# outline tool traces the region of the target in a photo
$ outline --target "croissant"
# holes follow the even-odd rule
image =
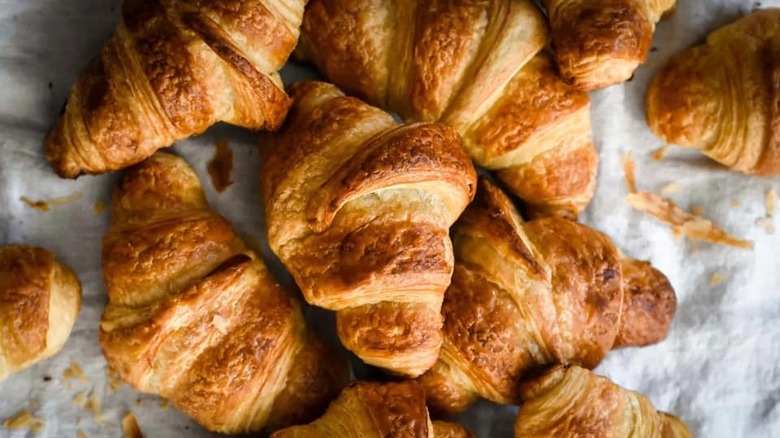
[[[524,222],[508,198],[487,180],[481,179],[475,200],[452,230],[456,262],[451,286],[446,292],[442,310],[444,317],[444,341],[439,360],[420,380],[426,390],[429,406],[436,412],[450,414],[462,411],[480,396],[498,403],[519,404],[517,384],[528,372],[553,363],[575,363],[591,368],[596,366],[610,349],[622,346],[641,346],[659,341],[665,337],[676,306],[675,294],[666,277],[647,263],[625,258],[605,235],[583,225],[559,217],[547,217]]]
[[[551,34],[557,62],[563,76],[577,86],[586,90],[599,89],[628,80],[639,65],[645,61],[652,41],[655,25],[663,16],[674,8],[677,0],[543,0],[542,2],[547,10],[551,25]]]
[[[168,0],[123,0],[120,20],[116,31],[82,73],[72,89],[63,113],[45,140],[46,157],[61,177],[73,178],[85,173],[94,174],[117,170],[138,162],[176,141],[203,132],[211,125],[220,121],[255,130],[277,128],[282,122],[290,103],[284,92],[278,72],[296,45],[306,0]]]
[[[347,381],[346,364],[306,330],[300,307],[287,296],[255,254],[249,250],[227,221],[209,208],[196,173],[180,158],[159,152],[125,173],[112,194],[111,224],[103,243],[103,269],[109,300],[100,322],[99,340],[108,364],[127,382],[140,391],[159,394],[208,429],[226,433],[239,433],[306,422],[319,415]]]
[[[431,422],[425,403],[425,395],[423,390],[414,380],[394,383],[353,382],[343,390],[341,394],[331,405],[322,417],[308,425],[291,427],[274,432],[270,438],[350,438],[373,437],[458,438],[471,438],[471,434],[458,424],[438,421]]]
[[[547,371],[542,375],[521,385],[522,405],[515,423],[515,438],[580,437],[621,438],[637,437],[656,438],[692,438],[691,433],[683,422],[673,415],[657,411],[646,397],[636,392],[627,390],[608,380],[580,367],[559,365]]]
[[[695,148],[724,165],[742,172],[761,175],[780,174],[780,8],[756,11],[710,34],[705,44],[691,48],[672,58],[653,81],[647,93],[646,102],[647,121],[654,132],[669,143]]]
[[[403,375],[417,376],[432,366],[438,356],[441,343],[441,303],[453,270],[452,245],[447,231],[472,199],[477,176],[456,132],[445,125],[425,123],[398,125],[390,115],[355,98],[344,96],[336,87],[322,82],[296,83],[289,91],[295,102],[281,131],[270,136],[263,149],[262,192],[264,197],[269,245],[289,270],[309,303],[337,312],[337,332],[343,344],[365,362]]]
[[[0,248],[0,382],[11,374],[59,353],[68,338],[79,313],[82,295],[80,282],[71,269],[55,260],[54,255],[48,250],[37,247],[17,244]]]
[[[395,111],[407,121],[436,121],[450,125],[459,132],[470,155],[479,165],[497,172],[497,176],[537,214],[558,214],[575,217],[588,204],[594,193],[598,163],[591,139],[589,94],[567,84],[556,71],[552,59],[544,49],[549,39],[546,20],[531,0],[487,0],[478,2],[377,0],[357,2],[350,0],[311,0],[306,8],[298,51],[302,58],[309,59],[336,85],[371,104]]]

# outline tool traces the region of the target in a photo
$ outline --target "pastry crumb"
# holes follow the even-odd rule
[[[738,200],[733,200],[731,203],[731,207],[734,208],[738,208],[742,205],[741,204]]]
[[[159,402],[159,408],[163,411],[167,411],[169,408],[169,402],[167,399],[163,398],[161,398]]]
[[[651,153],[651,155],[652,159],[658,161],[663,160],[669,148],[669,146],[667,145],[655,150]]]
[[[774,189],[770,189],[765,196],[765,203],[767,215],[769,217],[773,217],[776,211],[777,193]]]
[[[678,183],[670,183],[661,188],[659,192],[662,196],[665,196],[679,191],[681,187]]]
[[[125,438],[144,438],[139,427],[135,416],[132,412],[128,412],[122,419],[122,425]]]
[[[96,423],[100,423],[102,420],[102,413],[101,409],[100,402],[95,393],[96,392],[92,392],[87,403],[85,407],[92,411],[93,416]]]
[[[86,393],[77,393],[74,397],[73,401],[77,406],[82,408],[86,406],[86,402],[87,396],[86,398]]]
[[[636,193],[637,191],[635,172],[636,172],[636,163],[630,151],[625,156],[623,160],[623,164],[625,181],[629,193]]]
[[[107,380],[109,387],[112,391],[116,391],[124,385],[124,382],[116,371],[112,368],[108,366],[107,373]]]
[[[234,182],[230,179],[233,166],[233,153],[227,140],[221,140],[217,142],[214,155],[207,165],[207,170],[210,176],[213,187],[220,193],[226,190]]]
[[[31,430],[34,432],[42,432],[44,424],[43,420],[34,416],[26,409],[22,409],[13,416],[3,422],[3,427],[12,430]]]
[[[94,205],[94,210],[95,214],[100,215],[105,212],[105,204],[103,200],[97,200]]]
[[[753,243],[733,236],[732,236],[708,220],[698,215],[685,212],[670,200],[664,199],[655,194],[645,191],[629,194],[625,200],[635,209],[645,213],[670,226],[675,235],[682,235],[692,240],[699,240],[719,244],[723,244],[743,249],[753,249]]]
[[[76,361],[72,361],[70,367],[63,372],[63,380],[67,381],[75,378],[84,383],[89,383],[80,366]]]
[[[713,286],[719,285],[725,281],[725,277],[723,274],[719,273],[715,273],[710,277],[709,284]]]
[[[20,201],[26,204],[32,208],[42,212],[48,212],[52,206],[58,205],[62,205],[74,202],[82,198],[82,194],[77,192],[71,195],[57,198],[53,198],[48,200],[41,200],[35,201],[25,196],[20,197]]]
[[[77,432],[77,438],[87,438],[87,435],[83,431],[79,429]]]

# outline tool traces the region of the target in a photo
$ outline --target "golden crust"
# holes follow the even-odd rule
[[[42,248],[25,245],[10,245],[0,248],[0,381],[11,374],[52,356],[60,351],[67,339],[78,315],[81,302],[81,286],[77,277],[68,267],[57,262],[51,252]]]
[[[549,41],[546,21],[532,1],[486,0],[459,2],[449,0],[392,2],[385,0],[358,2],[343,0],[311,0],[304,16],[300,52],[315,63],[328,78],[350,94],[366,99],[369,103],[397,111],[406,121],[438,121],[452,126],[459,132],[470,155],[479,165],[499,171],[512,190],[541,214],[577,215],[593,197],[597,164],[590,140],[589,95],[566,83],[554,68],[549,55],[539,53]],[[537,196],[532,191],[540,187],[543,192]]]
[[[309,420],[320,413],[346,381],[346,364],[307,334],[300,309],[274,280],[261,261],[243,243],[226,220],[209,209],[197,176],[181,158],[159,153],[127,171],[115,189],[112,199],[112,225],[104,239],[103,264],[109,303],[101,319],[100,343],[109,365],[127,382],[139,390],[159,394],[209,429],[229,433],[252,431]]]
[[[645,61],[651,43],[655,25],[665,13],[675,5],[676,0],[598,0],[594,1],[566,0],[543,0],[550,18],[552,38],[558,64],[564,77],[579,87],[589,90],[602,88],[628,80],[639,65]]]
[[[166,2],[161,1],[125,0],[117,30],[83,72],[72,89],[64,112],[44,140],[47,158],[59,176],[73,178],[85,173],[96,174],[124,168],[140,161],[176,141],[202,132],[216,122],[223,121],[251,129],[275,129],[281,124],[290,103],[282,88],[277,72],[295,47],[305,1],[299,0],[290,2],[268,1],[261,2],[214,0],[203,1],[185,0]]]
[[[271,438],[305,438],[309,437],[326,438],[344,438],[373,436],[388,437],[419,437],[424,438],[438,436],[434,434],[435,426],[431,423],[425,403],[425,393],[419,385],[411,380],[397,383],[384,383],[354,382],[347,386],[322,417],[308,425],[288,428],[272,433]],[[469,437],[462,434],[453,436]]]
[[[654,132],[667,142],[698,149],[715,160],[735,170],[762,175],[772,175],[780,172],[780,9],[765,9],[756,11],[710,34],[705,44],[691,48],[672,58],[653,81],[647,93],[646,102],[647,121]]]
[[[397,125],[387,113],[341,93],[333,85],[311,82],[297,84],[289,90],[295,101],[289,118],[279,133],[269,136],[265,146],[261,184],[265,202],[270,246],[293,275],[307,302],[337,311],[339,334],[345,345],[365,361],[401,374],[418,375],[435,363],[441,341],[440,303],[452,272],[452,247],[447,231],[472,198],[477,176],[456,132],[447,126],[426,123]]]
[[[563,366],[559,365],[524,383],[521,387],[523,402],[515,423],[515,438],[586,436],[590,437],[617,438],[636,436],[659,438],[687,438],[691,436],[685,425],[676,418],[655,410],[650,401],[639,393],[624,389],[603,377],[597,376],[585,369],[575,366]]]
[[[464,410],[478,395],[499,403],[519,403],[517,383],[529,372],[553,363],[574,363],[594,368],[611,349],[619,345],[644,345],[661,340],[665,335],[675,308],[674,293],[665,277],[648,264],[621,258],[620,253],[606,236],[580,224],[556,217],[547,217],[524,222],[506,195],[482,178],[476,199],[453,228],[456,263],[452,283],[446,293],[442,309],[444,317],[444,342],[439,362],[419,380],[426,389],[429,404],[434,411],[450,414]]]

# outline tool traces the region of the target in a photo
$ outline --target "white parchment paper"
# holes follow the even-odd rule
[[[762,179],[730,173],[695,153],[675,148],[663,161],[652,161],[650,153],[664,144],[645,126],[643,104],[647,84],[671,55],[703,39],[709,32],[756,7],[779,7],[780,0],[757,2],[745,0],[679,0],[676,12],[658,26],[650,57],[630,82],[593,94],[593,124],[595,141],[601,152],[599,188],[595,199],[581,220],[609,234],[628,255],[650,260],[669,276],[678,293],[678,311],[667,340],[655,346],[613,352],[597,370],[620,384],[648,395],[658,408],[678,414],[698,437],[780,437],[780,234],[770,235],[755,222],[766,214],[763,197],[772,187],[780,192],[780,178]],[[97,339],[98,321],[106,301],[100,266],[100,243],[108,224],[108,213],[97,214],[92,207],[98,200],[108,204],[110,191],[118,176],[82,177],[74,182],[58,179],[42,155],[42,138],[54,121],[78,73],[114,29],[120,0],[0,0],[0,245],[21,242],[47,247],[76,271],[83,285],[84,303],[72,334],[61,354],[0,382],[0,422],[25,407],[45,421],[42,433],[0,429],[0,437],[75,437],[79,429],[89,436],[122,436],[120,420],[131,409],[148,437],[212,436],[184,415],[161,406],[158,397],[137,393],[126,386],[111,391]],[[294,287],[264,243],[264,226],[258,191],[258,156],[254,134],[221,124],[210,129],[205,135],[175,144],[174,150],[187,159],[201,176],[211,206],[231,220],[240,233],[262,243],[264,257],[289,289]],[[626,204],[621,159],[630,150],[637,159],[639,188],[656,191],[668,183],[678,183],[682,189],[670,196],[684,208],[702,205],[703,214],[736,235],[755,241],[755,250],[748,251],[676,240],[667,227],[630,209]],[[458,418],[480,437],[511,437],[516,408],[481,402]],[[235,155],[232,187],[220,195],[213,190],[205,169],[217,140],[228,140]],[[81,193],[81,200],[40,213],[19,201],[21,196],[41,200]],[[75,405],[75,395],[94,392],[101,402],[102,418],[96,421],[91,411]],[[75,361],[83,368],[88,381],[63,380],[63,372]],[[283,71],[286,81],[312,76],[311,70],[291,65]],[[319,332],[332,332],[332,321],[319,312],[312,319]],[[717,272],[725,278],[721,284],[710,285],[710,277]]]

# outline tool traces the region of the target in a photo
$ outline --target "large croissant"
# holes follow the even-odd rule
[[[586,89],[599,89],[628,80],[639,65],[645,61],[652,41],[655,25],[661,17],[675,6],[677,0],[542,0],[550,18],[552,39],[558,64],[564,77],[579,87]]]
[[[445,422],[431,422],[425,403],[425,395],[423,390],[414,380],[396,383],[383,383],[357,382],[351,383],[331,405],[323,416],[309,425],[292,427],[272,433],[271,438],[352,438],[375,437],[402,438],[472,438],[471,434],[458,424]]]
[[[103,271],[110,300],[100,323],[100,342],[109,365],[138,390],[159,394],[209,429],[227,433],[236,433],[305,422],[317,417],[345,383],[347,366],[306,330],[300,309],[273,279],[262,262],[245,245],[225,219],[209,209],[196,174],[181,158],[166,154],[158,153],[125,173],[114,192],[111,207],[111,226],[103,242]]]
[[[282,129],[270,137],[264,149],[262,180],[269,243],[295,279],[308,303],[337,311],[337,330],[342,343],[367,363],[415,377],[431,367],[438,356],[441,343],[441,303],[452,274],[453,260],[449,229],[473,197],[477,176],[456,132],[444,125],[426,123],[398,125],[388,113],[342,94],[337,88],[323,82],[298,83],[289,90],[295,102]]]
[[[306,0],[124,0],[117,30],[83,72],[72,89],[63,114],[45,140],[46,156],[59,176],[72,178],[84,173],[94,174],[120,169],[140,161],[176,141],[202,132],[214,123],[221,121],[252,129],[274,129],[281,124],[289,105],[278,72],[296,45]]]
[[[81,285],[75,274],[66,266],[57,262],[51,252],[45,249],[26,245],[11,245],[0,248],[0,382],[10,374],[32,365],[41,360],[51,357],[61,350],[69,335],[78,315],[81,302]]]
[[[691,48],[672,58],[654,80],[647,93],[646,106],[647,120],[654,132],[668,142],[683,146],[697,148],[710,157],[729,167],[743,172],[764,175],[780,173],[780,8],[756,11],[712,33],[705,44]]]
[[[307,7],[301,31],[300,51],[305,58],[310,58],[328,78],[347,92],[378,106],[396,111],[407,121],[436,121],[453,126],[462,136],[469,154],[481,166],[497,171],[499,177],[534,211],[541,214],[554,213],[575,216],[589,203],[595,189],[597,157],[591,138],[589,95],[567,84],[559,75],[544,48],[548,41],[547,25],[544,17],[531,0],[486,0],[475,2],[459,2],[439,0],[397,1],[312,0]]]
[[[515,438],[546,438],[551,437],[564,438],[587,437],[612,438],[693,438],[685,424],[675,416],[657,411],[646,397],[636,392],[627,390],[608,380],[580,367],[559,365],[547,371],[543,375],[521,384],[522,405],[515,423]]]
[[[456,263],[451,286],[446,293],[443,306],[445,338],[439,362],[419,380],[425,386],[431,408],[436,411],[449,414],[462,411],[479,396],[501,403],[519,403],[517,383],[528,372],[552,363],[575,363],[590,367],[596,366],[610,349],[621,346],[649,344],[664,339],[676,306],[675,295],[665,276],[646,263],[624,258],[606,236],[586,226],[558,217],[550,217],[524,222],[506,196],[485,180],[481,180],[476,199],[455,226],[453,232]]]

